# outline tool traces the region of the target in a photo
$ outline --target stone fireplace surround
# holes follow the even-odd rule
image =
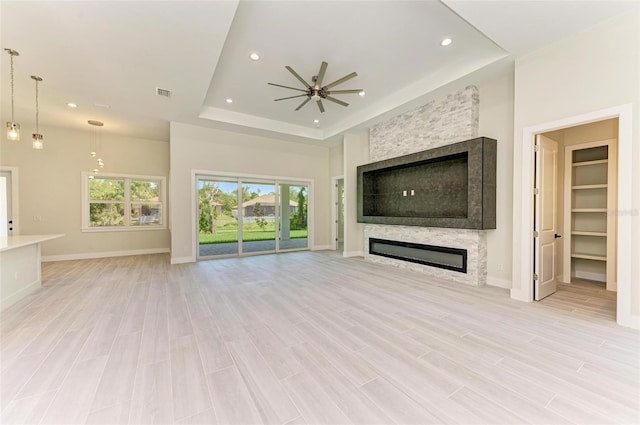
[[[487,268],[486,231],[459,229],[390,225],[364,224],[365,248],[365,260],[378,263],[419,271],[432,276],[476,286],[486,284]],[[369,141],[369,160],[373,162],[447,145],[478,137],[479,121],[479,93],[477,87],[469,86],[464,89],[440,99],[434,100],[421,107],[390,119],[373,127],[370,132]],[[368,254],[369,238],[374,238],[467,249],[467,274],[404,261]]]

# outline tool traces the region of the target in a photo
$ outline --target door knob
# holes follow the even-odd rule
[[[554,234],[554,239],[561,238],[562,236],[558,234]]]

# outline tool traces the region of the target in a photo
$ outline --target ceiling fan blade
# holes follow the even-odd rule
[[[317,78],[316,84],[318,87],[322,87],[322,83],[328,64],[328,63],[323,61],[321,64],[321,65]]]
[[[306,97],[308,98],[304,100],[295,110],[296,111],[298,111],[300,109],[310,101],[311,99],[310,97]]]
[[[319,109],[321,113],[324,113],[325,111],[324,107],[321,100],[318,100],[317,103]]]
[[[352,73],[345,76],[329,84],[322,88],[325,90],[325,91],[330,88],[337,85],[342,83],[357,76],[357,72],[352,72]]]
[[[268,85],[270,85],[284,88],[291,89],[299,91],[306,92],[307,90],[291,87],[278,84],[272,83],[268,83]]]
[[[347,90],[342,90],[326,91],[327,94],[352,94],[359,93],[363,91],[362,89],[351,89]]]
[[[297,73],[289,66],[285,66],[285,68],[293,74],[299,81],[303,83],[305,87],[310,88],[311,86]]]
[[[274,99],[274,101],[279,101],[289,99],[296,98],[300,97],[307,96],[306,94],[301,94],[303,95],[299,95],[287,97],[282,98]]]
[[[326,96],[326,98],[325,99],[341,105],[346,107],[346,106],[350,105],[349,104],[338,99],[334,98],[330,96]]]

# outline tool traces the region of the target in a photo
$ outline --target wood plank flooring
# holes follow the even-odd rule
[[[557,288],[557,292],[542,300],[541,302],[548,306],[574,313],[581,316],[598,317],[615,322],[616,314],[616,292],[611,291],[607,291],[604,283],[580,279],[574,279],[570,284],[558,283]]]
[[[640,423],[640,333],[616,326],[611,310],[611,295],[577,285],[561,286],[557,294],[540,303],[527,304],[511,300],[506,290],[491,287],[473,288],[325,252],[299,252],[287,254],[227,259],[171,266],[167,254],[51,263],[43,265],[43,288],[1,314],[0,417],[1,424],[384,424],[561,424]]]

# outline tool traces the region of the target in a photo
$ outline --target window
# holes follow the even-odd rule
[[[94,175],[90,173],[83,173],[83,220],[82,227],[83,231],[128,230],[159,229],[166,229],[164,213],[165,178],[152,176]]]

